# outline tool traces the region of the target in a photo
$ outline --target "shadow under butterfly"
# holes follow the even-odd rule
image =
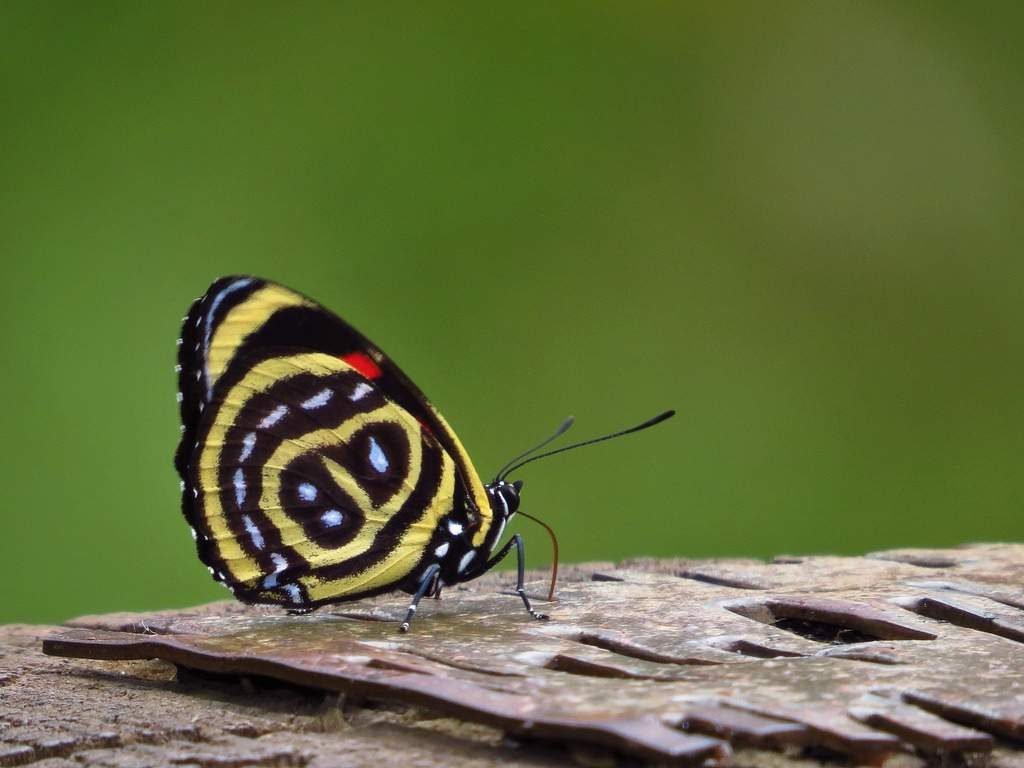
[[[482,482],[459,438],[434,406],[392,360],[345,321],[310,299],[278,284],[253,277],[221,277],[189,308],[178,344],[179,401],[182,423],[175,464],[180,476],[184,515],[190,524],[200,557],[213,576],[244,603],[276,604],[296,612],[400,589],[414,595],[401,629],[407,630],[422,597],[484,574],[515,549],[518,560],[517,592],[531,617],[547,618],[533,609],[524,589],[524,544],[518,533],[499,546],[508,522],[516,513],[542,524],[550,534],[556,551],[549,600],[553,598],[557,568],[557,542],[549,526],[519,510],[522,481],[508,481],[509,474],[538,459],[645,429],[673,416],[670,410],[631,428],[538,454],[572,426],[570,417],[547,439],[507,463],[488,484]]]

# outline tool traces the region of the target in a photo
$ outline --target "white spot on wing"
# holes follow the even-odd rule
[[[460,535],[463,531],[463,527],[460,523],[453,521],[448,521],[448,528],[451,535],[456,536]]]
[[[233,483],[235,490],[237,506],[241,507],[244,503],[246,491],[246,486],[242,469],[238,468],[233,477]]]
[[[306,410],[313,410],[321,407],[327,404],[334,394],[332,389],[328,388],[324,388],[320,392],[301,403],[301,407]]]
[[[339,510],[333,509],[329,509],[322,514],[321,519],[325,527],[335,527],[341,524],[343,520],[343,515]]]
[[[389,466],[388,460],[383,450],[375,438],[371,435],[370,439],[370,448],[369,459],[373,467],[377,472],[382,473],[386,472]]]
[[[264,540],[262,534],[249,515],[243,515],[242,518],[244,525],[256,549],[261,550],[264,548]]]
[[[256,434],[253,432],[248,432],[243,438],[243,449],[239,456],[239,462],[245,462],[250,456],[254,448],[256,440]]]
[[[445,556],[448,551],[450,546],[448,542],[444,542],[435,549],[435,555],[437,558],[441,558]]]
[[[286,584],[281,587],[289,596],[293,603],[300,604],[302,600],[301,592],[296,584]]]
[[[353,390],[349,397],[350,400],[354,402],[358,401],[371,392],[373,388],[365,382],[360,382]]]
[[[271,427],[280,421],[288,412],[288,407],[282,404],[278,406],[259,423],[259,428],[264,429]]]
[[[277,576],[288,567],[288,563],[285,557],[278,553],[272,553],[270,556],[275,567],[275,571],[263,579],[263,586],[266,590],[277,586]]]
[[[314,501],[317,497],[317,488],[309,482],[303,482],[298,487],[298,493],[301,499],[305,501]]]

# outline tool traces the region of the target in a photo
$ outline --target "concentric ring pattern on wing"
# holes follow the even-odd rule
[[[455,490],[453,461],[412,416],[383,397],[360,373],[343,361],[321,353],[303,353],[258,360],[233,384],[207,405],[187,477],[195,499],[193,520],[201,557],[242,600],[306,607],[394,588],[410,574],[420,560],[440,520],[452,507]]]
[[[303,352],[321,352],[347,362],[391,403],[416,419],[455,462],[458,492],[475,514],[470,530],[475,547],[481,545],[492,522],[490,504],[483,485],[464,446],[445,419],[397,365],[375,345],[345,321],[311,299],[278,284],[250,276],[230,276],[215,281],[204,295],[195,300],[184,320],[178,352],[179,398],[183,435],[174,461],[183,481],[199,434],[199,426],[210,403],[243,377],[253,361]],[[187,516],[189,500],[186,494],[183,498]]]
[[[181,478],[183,510],[196,538],[198,554],[214,576],[244,601],[283,604],[300,609],[413,586],[441,519],[455,509],[481,508],[482,485],[460,442],[439,414],[392,361],[351,326],[315,302],[278,284],[251,277],[229,277],[218,280],[189,308],[178,344],[179,399],[183,433],[174,462]],[[473,537],[485,537],[491,519],[486,506]]]

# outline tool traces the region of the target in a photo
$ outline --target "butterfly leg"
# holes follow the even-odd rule
[[[439,565],[435,563],[427,567],[424,572],[416,592],[413,597],[405,618],[400,627],[400,631],[407,632],[420,600],[435,586],[440,569]]]
[[[530,615],[539,620],[548,620],[548,616],[534,610],[525,592],[524,584],[525,572],[525,549],[522,537],[518,533],[513,535],[505,545],[493,556],[487,562],[485,570],[490,570],[507,556],[513,546],[515,546],[517,555],[517,581],[516,592],[522,600],[526,609]]]

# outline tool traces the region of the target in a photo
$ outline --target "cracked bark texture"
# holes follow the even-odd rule
[[[302,617],[226,602],[180,611],[83,617],[62,628],[0,627],[0,765],[352,765],[549,766],[653,763],[786,766],[826,764],[1024,766],[1024,545],[990,544],[938,551],[900,550],[859,557],[780,557],[769,563],[751,560],[644,560],[576,566],[566,573],[546,624],[524,616],[505,574],[492,575],[424,603],[409,635],[396,630],[405,606],[401,596],[385,596]],[[542,602],[545,574],[533,573],[530,594]]]

